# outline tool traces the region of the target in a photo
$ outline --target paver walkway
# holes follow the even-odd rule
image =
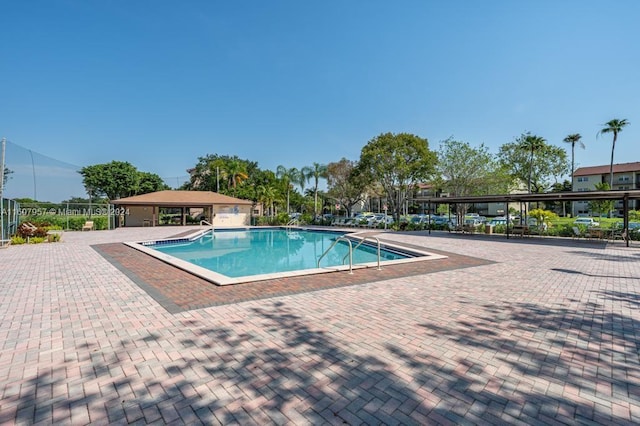
[[[0,424],[124,424],[128,423],[221,424],[577,424],[631,424],[640,422],[640,248],[565,240],[561,244],[418,233],[387,234],[385,238],[484,260],[465,268],[451,268],[367,283],[200,308],[169,310],[92,247],[120,242],[165,237],[178,233],[181,228],[144,228],[64,234],[61,243],[10,247],[0,250]]]

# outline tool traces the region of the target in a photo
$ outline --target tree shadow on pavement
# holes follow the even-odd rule
[[[441,377],[441,382],[432,391],[446,402],[436,408],[444,415],[455,413],[459,419],[468,419],[469,413],[490,423],[522,421],[529,424],[538,422],[563,423],[633,424],[640,420],[640,364],[638,356],[640,324],[637,319],[622,314],[623,309],[610,310],[611,303],[625,302],[637,308],[638,295],[598,292],[599,302],[582,304],[571,308],[542,306],[537,304],[507,303],[484,306],[484,315],[467,318],[449,327],[427,322],[421,325],[444,347],[451,347],[440,359],[421,360],[397,347],[389,347],[419,374],[416,380],[427,381],[432,377]]]
[[[570,269],[562,268],[551,268],[550,270],[564,273],[571,274],[582,275],[592,277],[608,278],[623,279],[628,279],[632,280],[636,279],[640,279],[640,277],[622,276],[606,275],[596,274],[592,274],[579,271]]]
[[[11,409],[0,412],[0,423],[147,423],[228,424],[352,424],[567,423],[586,422],[623,424],[638,420],[640,389],[638,321],[609,305],[637,306],[639,298],[631,293],[597,293],[597,302],[577,304],[571,307],[500,303],[482,306],[482,315],[459,315],[449,321],[414,324],[419,333],[412,333],[406,346],[351,333],[350,329],[315,328],[279,300],[251,311],[251,321],[260,323],[260,330],[246,328],[242,320],[219,327],[193,320],[181,320],[181,326],[141,332],[138,340],[121,340],[115,345],[95,340],[78,349],[79,357],[62,359],[57,367],[32,372],[34,377],[5,392],[3,404]]]

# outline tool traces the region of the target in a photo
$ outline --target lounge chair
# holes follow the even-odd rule
[[[92,221],[86,221],[81,230],[82,231],[86,231],[84,230],[90,231],[94,229],[94,222]]]

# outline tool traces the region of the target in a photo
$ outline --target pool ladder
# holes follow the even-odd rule
[[[291,219],[285,226],[285,228],[288,232],[293,226],[297,226],[299,225],[299,221],[297,218],[293,218],[295,219]]]
[[[380,256],[381,249],[381,245],[380,240],[376,237],[371,235],[363,234],[359,234],[350,234],[354,237],[358,237],[361,239],[358,244],[354,248],[352,244],[352,240],[345,236],[341,236],[335,239],[331,246],[320,256],[317,262],[317,267],[320,268],[320,263],[324,256],[334,247],[341,241],[346,241],[349,246],[349,253],[344,257],[342,263],[343,261],[343,265],[348,257],[349,259],[349,273],[353,275],[353,251],[361,245],[368,239],[374,239],[377,244],[377,271],[382,269],[380,264],[381,254]]]
[[[213,236],[214,230],[214,226],[212,224],[205,220],[201,220],[200,223],[201,227],[202,225],[206,225],[210,226],[212,234]]]

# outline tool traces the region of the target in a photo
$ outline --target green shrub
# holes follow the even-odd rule
[[[498,224],[493,227],[493,233],[501,234],[505,234],[506,232],[506,224]]]
[[[254,222],[256,226],[277,226],[281,224],[279,221],[279,217],[269,216],[257,216],[259,217],[254,217]]]
[[[274,225],[285,225],[290,221],[290,217],[288,213],[284,212],[283,213],[279,213],[276,217]]]
[[[32,237],[28,239],[28,243],[31,244],[37,244],[42,243],[47,239],[44,237]]]
[[[48,242],[59,242],[61,239],[61,233],[50,233],[52,234],[48,234],[47,237]]]
[[[11,244],[16,245],[26,244],[26,239],[22,237],[16,235],[16,236],[11,237]]]

